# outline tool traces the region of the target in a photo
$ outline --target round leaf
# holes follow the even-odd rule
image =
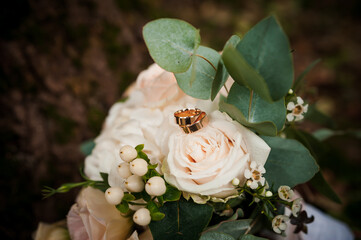
[[[195,98],[204,99],[209,99],[211,94],[212,84],[215,78],[216,72],[215,68],[217,67],[220,59],[219,53],[213,49],[202,46],[200,46],[197,50],[196,54],[191,67],[187,71],[183,73],[179,73],[175,74],[178,84],[183,91],[187,94]]]
[[[276,125],[278,132],[282,129],[284,125],[286,117],[286,110],[284,100],[283,98],[275,102],[271,103],[267,102],[256,93],[255,92],[251,93],[249,89],[234,82],[230,91],[227,99],[227,103],[232,104],[238,108],[242,112],[246,119],[250,123],[260,123],[268,121],[272,122]]]
[[[145,25],[143,29],[143,36],[151,56],[156,63],[165,70],[176,73],[186,72],[192,63],[192,57],[199,45],[200,39],[199,31],[187,22],[181,20],[165,18],[152,21]]]
[[[293,69],[293,64],[291,51],[287,37],[280,25],[278,23],[274,16],[270,16],[257,24],[249,31],[245,35],[237,46],[237,50],[241,53],[244,58],[264,79],[267,84],[270,94],[273,100],[278,100],[285,96],[292,85],[294,76]]]
[[[269,184],[274,187],[275,190],[279,188],[279,186],[283,185],[287,185],[293,187],[298,184],[306,182],[310,180],[319,170],[319,168],[315,160],[310,153],[302,144],[295,140],[291,139],[285,139],[277,137],[268,137],[262,136],[263,140],[271,147],[271,151],[269,156],[265,165],[266,172],[265,177]]]

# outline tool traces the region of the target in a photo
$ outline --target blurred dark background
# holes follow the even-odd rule
[[[201,29],[202,43],[219,50],[233,33],[243,34],[258,21],[272,13],[276,14],[289,37],[293,49],[296,76],[314,60],[318,58],[323,59],[307,77],[307,90],[302,95],[309,101],[316,104],[322,112],[334,119],[336,130],[361,129],[361,17],[361,1],[355,0],[344,1],[338,0],[280,0],[276,1],[256,0],[234,1],[198,0],[60,0],[56,1],[42,0],[13,0],[2,2],[0,12],[0,159],[0,239],[30,239],[39,221],[52,222],[64,219],[78,191],[57,195],[43,201],[40,191],[43,185],[56,187],[65,182],[81,181],[78,170],[85,158],[78,149],[81,143],[98,135],[107,112],[111,105],[120,98],[127,86],[136,79],[138,73],[152,63],[142,38],[142,25],[153,19],[163,17],[181,18]],[[324,164],[324,174],[344,203],[337,205],[316,195],[310,199],[315,205],[348,223],[356,233],[360,236],[361,220],[361,148],[360,135],[335,137],[328,140],[330,145],[339,152],[343,160]],[[310,131],[318,129],[320,125],[305,122],[302,127]]]

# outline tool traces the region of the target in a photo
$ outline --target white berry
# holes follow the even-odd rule
[[[148,171],[148,164],[144,159],[138,158],[134,160],[130,163],[130,170],[132,173],[136,175],[141,176],[145,175]]]
[[[143,191],[144,187],[144,183],[142,177],[136,175],[132,175],[126,179],[125,185],[128,191],[129,190],[131,192],[139,192]]]
[[[234,178],[232,181],[232,185],[237,186],[240,184],[240,180],[238,178]]]
[[[137,151],[133,147],[129,145],[125,145],[120,149],[119,154],[121,159],[126,162],[129,162],[133,160],[137,157]]]
[[[147,182],[145,187],[146,191],[149,195],[155,196],[159,196],[163,195],[166,191],[166,187],[164,179],[158,176],[153,176],[155,177],[151,177]]]
[[[130,171],[130,167],[128,163],[122,163],[118,165],[118,169],[117,169],[119,176],[125,179],[132,175],[132,172]]]
[[[105,197],[108,203],[114,205],[118,205],[122,200],[124,196],[124,193],[122,189],[118,187],[109,187],[105,192]]]
[[[145,226],[149,224],[151,220],[150,211],[146,208],[141,208],[136,211],[133,216],[133,221],[137,224],[143,226]]]

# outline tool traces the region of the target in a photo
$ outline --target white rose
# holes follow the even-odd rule
[[[112,239],[125,239],[130,235],[133,225],[131,218],[127,217],[123,217],[114,205],[110,205],[106,200],[102,191],[89,187],[82,190],[78,196],[77,203],[72,206],[67,217],[67,221],[69,233],[72,240],[99,239],[105,240]]]
[[[259,137],[254,133],[233,120],[227,115],[216,110],[209,115],[209,124],[201,130],[191,134],[185,134],[180,129],[169,137],[169,153],[166,160],[163,164],[163,170],[166,181],[181,190],[193,194],[208,195],[218,197],[226,197],[233,194],[235,190],[231,182],[235,178],[240,179],[241,183],[245,183],[244,170],[249,167],[250,161],[255,161],[260,165],[264,165],[268,157],[271,148]]]
[[[177,102],[181,98],[186,96],[183,91],[179,87],[175,77],[173,73],[164,70],[154,63],[148,69],[143,71],[138,75],[134,89],[130,96],[129,102],[138,104],[139,106],[139,102],[142,106],[154,108],[160,108],[165,106],[173,102]]]

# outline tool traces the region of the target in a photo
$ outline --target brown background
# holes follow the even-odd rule
[[[0,173],[0,239],[29,239],[39,221],[53,222],[64,218],[76,195],[77,190],[42,201],[40,191],[43,185],[58,186],[62,183],[80,181],[78,170],[85,158],[78,149],[81,143],[96,136],[110,106],[121,97],[124,90],[136,77],[138,73],[152,63],[142,38],[142,26],[150,20],[161,17],[172,17],[184,19],[201,30],[202,44],[221,50],[226,40],[234,33],[244,34],[250,27],[271,13],[276,14],[289,37],[293,50],[296,76],[310,63],[319,57],[323,61],[306,77],[308,89],[303,96],[319,106],[324,112],[335,119],[337,129],[361,129],[360,99],[361,53],[361,2],[356,0],[351,1],[323,0],[274,1],[258,0],[237,1],[155,0],[61,0],[57,1],[41,0],[14,0],[3,2],[0,11],[0,117],[1,160]],[[348,157],[344,162],[337,162],[325,169],[325,175],[345,202],[341,205],[336,205],[315,196],[312,201],[317,205],[350,224],[356,232],[360,229],[361,199],[360,182],[360,142],[355,138],[340,138],[330,142]],[[310,131],[320,126],[306,123],[302,126]]]

